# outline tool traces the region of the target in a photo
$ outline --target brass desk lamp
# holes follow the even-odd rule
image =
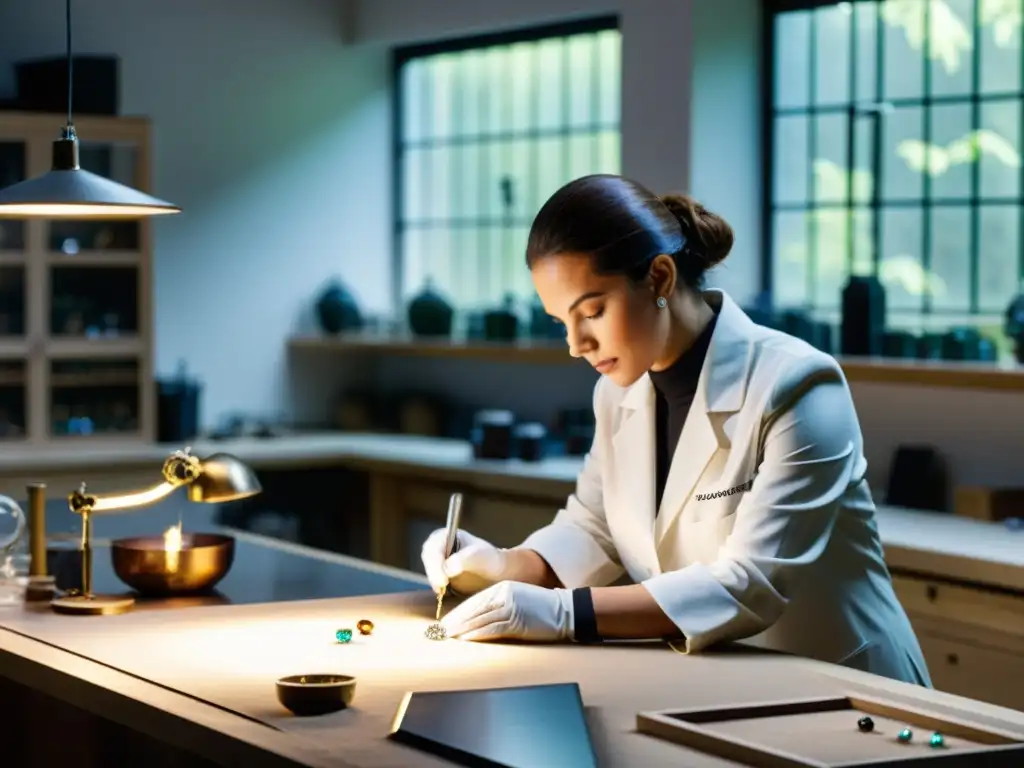
[[[100,496],[87,493],[85,483],[68,497],[71,511],[82,516],[82,589],[80,593],[68,594],[50,601],[52,609],[59,613],[86,615],[108,615],[122,613],[130,609],[136,600],[129,596],[100,596],[92,593],[92,515],[127,511],[155,503],[165,498],[180,487],[186,487],[189,501],[208,503],[231,501],[255,495],[261,491],[260,483],[251,469],[235,457],[225,453],[216,453],[205,459],[199,459],[187,449],[175,452],[165,460],[162,471],[164,481],[150,488],[140,491]]]

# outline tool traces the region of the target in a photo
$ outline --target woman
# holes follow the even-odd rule
[[[720,642],[738,640],[928,686],[931,682],[916,637],[893,589],[875,523],[858,420],[843,373],[834,358],[793,337],[755,324],[722,291],[701,291],[705,272],[728,255],[734,239],[728,223],[685,196],[658,197],[633,181],[600,174],[579,179],[560,189],[537,214],[528,240],[527,261],[537,291],[548,313],[565,325],[570,355],[585,359],[602,374],[594,390],[595,436],[572,495],[553,521],[513,549],[500,549],[462,530],[457,553],[443,560],[443,531],[432,533],[422,548],[423,563],[432,586],[472,595],[444,618],[449,635],[469,640],[512,639],[546,641],[677,637],[691,654]]]

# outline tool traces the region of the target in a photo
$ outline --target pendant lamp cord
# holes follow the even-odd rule
[[[72,0],[66,0],[66,47],[67,69],[67,125],[69,130],[73,133],[73,120],[72,116],[73,94],[73,67],[72,44],[71,1]]]

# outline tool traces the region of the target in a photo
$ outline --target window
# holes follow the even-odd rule
[[[1021,38],[1022,0],[867,0],[827,3],[772,2],[771,166],[768,280],[776,306],[808,309],[823,320],[838,319],[842,288],[849,274],[877,274],[887,289],[888,325],[916,332],[941,331],[955,325],[998,326],[1024,275],[1021,138],[1024,91]]]
[[[510,293],[520,300],[532,300],[534,293],[525,264],[525,246],[531,220],[548,196],[571,179],[596,172],[618,173],[620,166],[620,37],[613,18],[521,33],[397,51],[396,60],[397,106],[395,232],[396,236],[395,293],[401,306],[430,282],[462,311],[492,308]]]

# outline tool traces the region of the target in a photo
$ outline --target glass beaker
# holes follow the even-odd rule
[[[26,517],[21,507],[9,497],[0,494],[0,606],[22,604],[27,583],[27,570],[24,566],[25,557],[23,540],[26,527]]]

